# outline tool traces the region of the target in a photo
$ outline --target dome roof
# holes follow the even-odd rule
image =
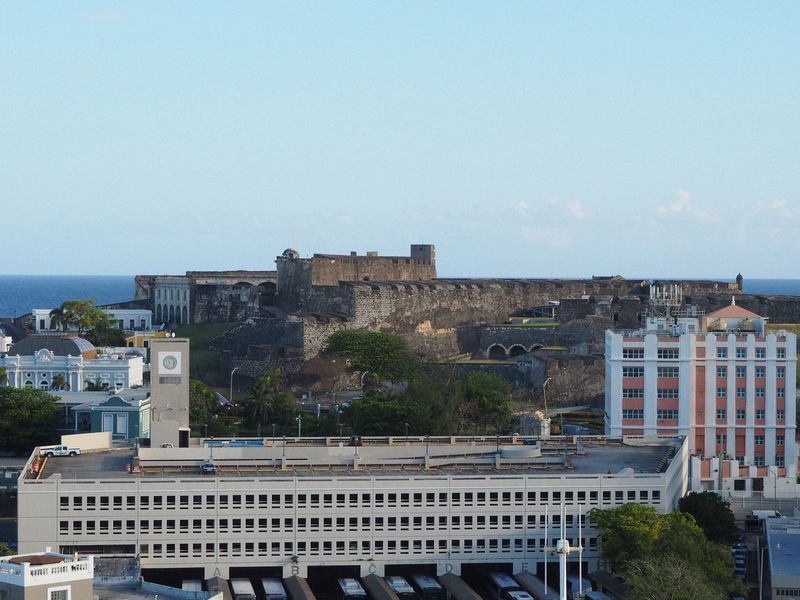
[[[32,356],[38,351],[44,349],[50,350],[55,356],[81,356],[88,359],[93,359],[97,357],[97,353],[95,347],[86,339],[76,336],[38,335],[34,335],[26,338],[16,343],[8,353],[11,356]]]

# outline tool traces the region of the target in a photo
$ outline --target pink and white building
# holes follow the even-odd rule
[[[672,315],[647,317],[644,328],[637,331],[607,331],[605,339],[605,387],[606,433],[612,436],[687,436],[692,460],[692,489],[714,489],[744,496],[759,491],[778,493],[777,479],[784,479],[785,486],[797,481],[796,410],[796,335],[783,331],[767,331],[767,319],[736,305],[734,300],[730,305],[707,315],[684,310]]]

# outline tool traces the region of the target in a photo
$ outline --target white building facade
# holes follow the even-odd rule
[[[561,505],[565,506],[568,537],[577,545],[579,515],[582,523],[583,561],[595,567],[600,556],[597,534],[586,514],[593,508],[613,508],[632,502],[654,507],[661,513],[672,511],[687,488],[687,447],[685,439],[663,440],[656,445],[626,446],[617,441],[587,442],[584,457],[600,467],[586,466],[577,454],[571,457],[572,468],[558,468],[563,458],[557,451],[542,463],[524,464],[529,447],[500,445],[495,457],[495,439],[472,442],[422,442],[359,448],[336,446],[316,448],[295,441],[267,447],[214,447],[212,456],[219,469],[216,475],[200,475],[199,466],[210,448],[141,449],[133,474],[80,473],[80,456],[70,464],[70,478],[46,472],[37,480],[23,476],[19,482],[19,542],[22,549],[50,542],[67,553],[103,548],[105,552],[139,554],[142,570],[203,567],[205,576],[228,576],[231,567],[281,567],[283,575],[307,575],[308,567],[360,565],[361,573],[383,574],[388,564],[435,564],[438,573],[461,573],[462,563],[513,563],[514,570],[535,570],[545,559],[544,547],[554,546],[559,534]],[[656,468],[607,470],[617,463],[617,451],[637,462],[645,454]],[[463,452],[463,468],[441,468]]]
[[[54,553],[49,550],[45,552],[37,552],[32,554],[0,557],[0,598],[8,598],[14,600],[80,600],[92,598],[94,566],[92,555],[79,557]]]
[[[191,324],[191,278],[183,276],[159,276],[155,278],[153,294],[153,300],[155,308],[155,323]]]
[[[605,410],[608,418],[606,432],[610,435],[687,436],[691,453],[704,459],[722,457],[722,463],[717,462],[719,478],[766,476],[772,472],[791,479],[797,475],[796,414],[796,335],[785,331],[766,331],[766,319],[733,304],[701,318],[650,319],[642,330],[630,332],[607,331],[605,357]],[[712,479],[708,462],[704,479]],[[739,464],[732,469],[732,460]]]
[[[103,312],[110,316],[112,325],[120,329],[127,331],[151,331],[153,326],[152,317],[152,311],[148,309],[118,309],[102,308]],[[52,330],[51,309],[33,309],[31,318],[34,330],[38,333]],[[71,326],[67,331],[77,331],[77,328]]]
[[[0,358],[0,367],[5,367],[9,386],[18,388],[31,387],[41,389],[51,389],[54,377],[60,373],[70,390],[83,392],[88,382],[99,380],[113,390],[143,385],[144,367],[144,360],[141,356],[123,355],[113,355],[96,358],[86,358],[82,356],[59,356],[47,349],[40,349],[32,355],[5,356]]]

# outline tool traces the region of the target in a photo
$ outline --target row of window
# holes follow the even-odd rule
[[[755,409],[755,420],[765,420],[766,412],[764,409]],[[736,410],[736,420],[742,420],[746,419],[746,409],[740,408]],[[727,418],[727,409],[716,409],[716,418],[722,420]],[[785,419],[785,411],[779,408],[776,412],[776,420],[780,421]]]
[[[680,348],[657,348],[657,358],[661,360],[675,360],[679,358]],[[644,348],[622,348],[623,359],[644,359]],[[735,355],[737,359],[748,359],[747,347],[736,347]],[[723,359],[728,358],[728,347],[717,347],[716,352],[716,356]],[[756,347],[754,357],[757,359],[766,359],[766,348],[760,347]],[[786,352],[785,348],[776,348],[776,359],[786,359]],[[704,348],[698,348],[698,350],[704,351]]]
[[[670,409],[657,409],[656,414],[657,419],[673,420],[678,419],[679,411]],[[644,409],[623,409],[622,414],[622,419],[644,419]],[[727,419],[727,409],[717,409],[716,414],[716,419],[722,420]],[[746,409],[736,409],[736,420],[746,420]],[[765,412],[762,408],[755,411],[755,420],[765,420]],[[776,410],[776,420],[785,420],[785,415],[784,410]],[[784,436],[776,436],[776,443],[783,446]]]
[[[525,538],[432,540],[428,539],[398,540],[376,540],[373,544],[370,540],[290,542],[247,542],[140,544],[139,549],[141,558],[197,558],[269,556],[273,557],[316,556],[364,556],[404,554],[439,554],[504,553],[543,552],[547,540],[550,547],[555,547],[559,538],[530,538]],[[599,548],[596,536],[580,540],[587,551],[595,551]],[[578,542],[578,538],[567,538],[571,547]]]
[[[142,536],[180,533],[184,534],[249,533],[290,534],[312,532],[344,532],[370,534],[374,532],[419,531],[483,530],[544,528],[548,523],[553,526],[561,526],[561,515],[542,515],[467,515],[463,516],[367,517],[260,518],[206,519],[143,519],[138,521],[138,533]],[[110,533],[119,534],[125,533],[131,535],[137,535],[137,520],[59,520],[59,530],[62,535],[106,535]],[[575,515],[566,515],[565,525],[569,527],[577,526]],[[586,515],[581,515],[580,521],[582,526],[587,526]]]
[[[754,444],[757,446],[763,446],[765,443],[765,436],[761,435],[754,435]],[[720,445],[726,444],[727,440],[727,434],[717,434],[716,437],[717,444]],[[785,445],[785,436],[781,435],[776,437],[775,442],[776,446],[781,446],[781,447]]]
[[[306,508],[332,507],[347,508],[368,507],[372,505],[373,495],[369,493],[330,494],[275,494],[212,494],[139,496],[139,509],[184,509],[193,508],[227,509]],[[525,506],[525,492],[515,492],[389,493],[378,493],[374,495],[374,505],[380,507],[486,506]],[[60,510],[136,510],[136,496],[60,496]],[[527,505],[552,503],[581,504],[598,502],[598,491],[527,491]],[[611,491],[603,491],[602,496],[604,502],[611,501]],[[615,499],[621,500],[623,491],[615,491]],[[641,490],[641,495],[647,496],[649,490]],[[653,490],[654,497],[658,497],[658,490]]]
[[[643,378],[645,374],[643,366],[622,366],[622,377]],[[679,367],[657,367],[657,376],[662,379],[679,377]],[[747,367],[741,366],[735,367],[735,374],[737,379],[746,379],[746,373]],[[754,369],[755,378],[765,378],[766,374],[766,367],[757,365]],[[727,378],[728,368],[724,366],[717,366],[715,375],[719,378]],[[777,366],[775,369],[776,378],[781,379],[785,378],[786,374],[786,370],[785,366]]]
[[[679,390],[675,388],[657,388],[657,398],[662,399],[677,399],[679,396]],[[644,398],[645,393],[643,388],[622,388],[622,398]],[[716,387],[716,398],[727,398],[727,387]],[[755,387],[755,398],[766,398],[766,391],[764,387]],[[736,387],[736,398],[746,398],[747,392],[747,388],[743,387]],[[776,390],[776,398],[785,398],[785,388],[779,386]]]

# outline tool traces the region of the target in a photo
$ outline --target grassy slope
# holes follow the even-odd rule
[[[205,343],[237,325],[234,321],[226,323],[219,323],[184,325],[178,326],[175,334],[180,337],[188,337],[190,341],[190,376],[194,379],[205,379],[199,374],[216,373],[220,368],[220,355],[218,351],[208,349],[204,347]]]

